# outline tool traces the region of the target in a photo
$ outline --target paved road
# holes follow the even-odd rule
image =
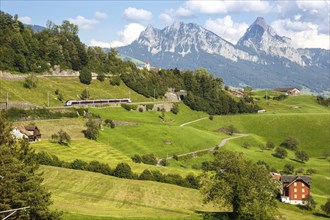
[[[215,147],[213,147],[196,151],[186,153],[178,155],[179,158],[182,157],[191,155],[193,157],[198,155],[198,153],[205,152],[209,153],[215,151],[216,149],[220,149],[223,146],[230,140],[238,138],[240,138],[245,137],[250,135],[248,134],[243,134],[235,133],[234,135],[236,136],[228,138],[221,140],[221,142]],[[172,156],[171,157],[163,158],[159,159],[157,162],[157,166],[161,166],[160,164],[161,160],[165,159],[168,160],[173,159]]]

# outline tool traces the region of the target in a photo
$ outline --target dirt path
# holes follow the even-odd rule
[[[201,118],[196,120],[181,124],[180,127],[182,127],[189,124],[197,122],[203,120],[207,119],[209,117],[203,117],[205,118]]]
[[[215,147],[213,147],[196,151],[186,153],[178,155],[176,155],[180,158],[181,157],[188,156],[197,157],[198,153],[205,152],[210,153],[216,150],[216,149],[220,149],[222,147],[230,140],[245,137],[250,135],[248,134],[243,134],[235,133],[234,135],[236,136],[228,138],[221,140],[221,142]],[[171,157],[163,158],[159,159],[157,162],[157,166],[161,166],[161,160],[165,159],[168,160],[173,159],[172,156]],[[202,120],[201,118],[200,120]]]

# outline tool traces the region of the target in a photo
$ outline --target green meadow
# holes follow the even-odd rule
[[[132,101],[150,101],[152,100],[145,97],[134,92],[123,83],[119,86],[111,86],[108,79],[102,82],[93,79],[91,85],[81,84],[78,78],[38,78],[38,83],[37,88],[31,89],[24,88],[24,80],[6,80],[0,79],[1,90],[0,93],[0,100],[5,100],[8,94],[10,102],[22,102],[29,103],[40,106],[46,107],[48,103],[48,92],[49,94],[49,106],[64,106],[66,100],[73,100],[80,99],[81,94],[84,89],[88,89],[91,99],[104,98],[118,98],[131,97]],[[57,88],[62,94],[64,98],[64,102],[58,101],[55,92]]]
[[[195,158],[182,158],[178,161],[171,159],[169,167],[159,167],[150,165],[133,163],[130,157],[135,154],[153,153],[158,158],[191,152],[216,146],[224,139],[230,136],[217,131],[221,128],[232,124],[241,133],[250,135],[232,140],[220,149],[235,151],[244,153],[245,157],[256,162],[262,160],[280,172],[286,162],[294,165],[295,169],[303,168],[305,172],[309,168],[317,169],[317,173],[312,175],[312,195],[318,204],[316,212],[320,212],[319,208],[330,195],[330,173],[329,158],[323,158],[323,152],[330,148],[330,109],[316,103],[314,97],[302,95],[288,98],[281,101],[267,100],[263,98],[265,91],[253,91],[257,102],[267,112],[262,114],[251,114],[216,116],[211,121],[204,112],[193,111],[181,103],[178,115],[169,112],[165,112],[165,122],[160,117],[162,112],[154,111],[141,112],[137,111],[128,111],[120,107],[89,108],[89,111],[103,119],[111,119],[123,124],[112,129],[103,126],[97,141],[85,139],[84,134],[86,119],[82,118],[47,120],[32,121],[41,129],[42,141],[30,144],[36,152],[43,151],[56,155],[62,160],[70,162],[78,158],[88,162],[95,160],[109,164],[112,169],[120,162],[127,162],[132,168],[133,172],[140,173],[145,169],[154,169],[164,173],[178,174],[185,176],[190,173],[200,174],[201,162],[213,160],[213,154],[202,155]],[[203,204],[201,193],[197,190],[156,182],[121,179],[96,173],[45,166],[41,166],[40,170],[44,173],[44,186],[51,191],[54,202],[53,207],[64,212],[63,219],[93,219],[98,220],[117,219],[133,220],[145,219],[149,220],[158,219],[204,219],[196,211],[229,211],[226,209]],[[118,87],[110,86],[109,81],[101,82],[95,80],[88,86],[80,83],[78,79],[39,78],[38,88],[30,90],[23,87],[23,81],[10,81],[0,79],[1,86],[0,99],[4,99],[8,91],[10,101],[31,103],[41,106],[46,106],[48,90],[50,94],[50,106],[60,106],[65,104],[56,99],[54,91],[58,89],[63,93],[64,99],[77,99],[83,89],[88,89],[92,98],[114,98],[127,97],[129,89],[123,84]],[[299,140],[299,149],[305,150],[310,156],[310,160],[303,164],[295,159],[294,152],[290,150],[288,157],[284,159],[275,158],[270,150],[260,150],[259,145],[271,140],[277,147],[290,134]],[[323,217],[293,206],[278,203],[281,219],[323,219]],[[49,142],[51,135],[62,129],[72,137],[72,142],[67,146]],[[152,100],[130,91],[133,101],[143,102]],[[270,96],[277,96],[275,91],[267,91]],[[30,122],[15,122],[14,125],[24,125]],[[250,143],[250,148],[242,148],[243,143]],[[181,127],[184,123],[200,120]]]

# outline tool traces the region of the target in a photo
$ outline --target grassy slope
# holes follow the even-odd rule
[[[49,92],[50,98],[49,97],[50,106],[63,106],[64,104],[56,99],[55,90],[58,88],[63,95],[65,100],[76,99],[80,99],[79,97],[83,90],[85,89],[89,90],[91,98],[121,98],[129,96],[129,89],[123,82],[119,87],[110,85],[108,80],[101,82],[97,80],[93,80],[90,85],[85,85],[79,82],[79,78],[38,78],[38,84],[37,88],[33,89],[27,89],[23,87],[24,81],[13,81],[0,79],[1,90],[0,93],[0,100],[6,98],[8,92],[10,102],[27,102],[35,104],[41,106],[47,106],[47,92]],[[133,101],[145,101],[152,100],[145,97],[134,92],[131,92],[131,97]]]
[[[263,138],[264,142],[271,140],[278,146],[287,136],[292,135],[300,141],[299,148],[303,149],[311,155],[309,156],[321,156],[323,151],[329,149],[330,145],[330,113],[282,113],[280,114],[254,114],[244,115],[222,116],[214,117],[214,121],[211,122],[207,121],[203,121],[192,124],[191,126],[204,130],[208,130],[212,131],[231,124],[243,133],[253,133]]]
[[[54,208],[73,213],[84,215],[123,217],[128,217],[132,216],[137,217],[180,217],[195,216],[194,210],[202,210],[209,211],[214,209],[209,205],[203,207],[201,195],[197,190],[185,188],[173,185],[153,182],[121,179],[90,172],[72,170],[61,168],[42,166],[41,169],[44,173],[45,180],[43,185],[52,192],[54,203]]]
[[[162,220],[169,219],[173,220],[186,219],[202,219],[202,217],[196,214],[195,211],[225,211],[225,209],[214,208],[212,204],[203,205],[201,195],[197,190],[185,188],[168,184],[146,181],[128,180],[111,177],[100,174],[83,171],[72,170],[61,168],[42,166],[41,169],[44,173],[45,180],[43,185],[52,192],[54,203],[52,207],[64,211],[63,219],[72,220],[85,220],[89,219],[102,220],[117,220],[121,219],[130,220],[153,220],[158,219]],[[293,206],[283,204],[279,204],[279,212],[284,219],[297,220],[304,219],[308,220],[315,219],[325,219],[325,218],[314,216],[308,211],[303,211]]]

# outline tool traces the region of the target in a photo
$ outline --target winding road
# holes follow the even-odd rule
[[[205,152],[209,153],[214,151],[222,147],[229,141],[233,139],[235,139],[245,137],[250,135],[248,134],[246,134],[234,133],[235,136],[223,139],[220,142],[217,146],[200,150],[177,155],[179,157],[190,156],[194,157],[198,155],[198,153]],[[196,120],[185,123],[180,125],[180,127],[203,120],[208,118],[209,117],[205,117]],[[174,158],[172,156],[170,157],[158,159],[157,164],[157,166],[161,166],[161,161],[164,159],[169,160]]]

